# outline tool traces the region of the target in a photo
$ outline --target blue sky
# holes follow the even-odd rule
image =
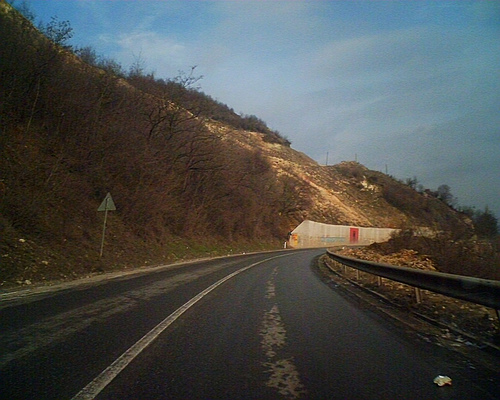
[[[94,0],[26,0],[39,21],[49,22],[52,16],[69,21],[75,32],[70,44],[79,47],[90,45],[100,54],[120,62],[126,70],[138,58],[159,78],[171,78],[195,65],[197,75],[202,75],[201,90],[239,112],[256,115],[291,140],[293,147],[324,165],[328,151],[328,164],[355,159],[371,169],[382,171],[401,179],[416,176],[425,187],[435,189],[442,184],[448,184],[460,205],[483,209],[486,205],[500,218],[500,1],[294,1]]]

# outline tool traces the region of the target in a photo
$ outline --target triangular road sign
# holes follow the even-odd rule
[[[114,203],[110,193],[108,192],[105,198],[101,204],[98,209],[98,211],[112,211],[116,210],[116,207]]]

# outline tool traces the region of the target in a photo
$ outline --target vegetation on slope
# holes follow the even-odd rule
[[[120,265],[131,254],[157,260],[174,253],[179,241],[191,248],[190,243],[212,244],[218,241],[227,243],[274,242],[287,232],[277,217],[283,187],[275,181],[269,165],[256,149],[239,149],[231,152],[207,126],[206,109],[196,107],[188,98],[193,92],[179,84],[153,84],[154,92],[135,87],[122,78],[82,62],[60,44],[47,40],[32,25],[2,2],[0,26],[2,41],[0,52],[0,127],[1,131],[0,186],[0,221],[3,260],[0,280],[27,279],[43,266],[58,264],[57,270],[72,270],[64,263],[79,264],[83,270],[95,268],[99,248],[102,217],[97,208],[107,192],[111,192],[119,210],[110,214],[107,243],[114,252],[106,262]],[[37,253],[48,248],[46,257],[28,257],[27,253]]]
[[[355,199],[355,204],[361,207],[363,211],[374,219],[385,221],[376,225],[401,229],[409,227],[425,227],[435,231],[441,231],[452,232],[455,238],[466,238],[472,235],[472,223],[467,215],[454,209],[443,200],[424,191],[419,192],[407,184],[380,172],[370,170],[356,162],[344,162],[340,164],[328,167],[331,175],[342,178],[340,184],[332,184],[338,190]]]

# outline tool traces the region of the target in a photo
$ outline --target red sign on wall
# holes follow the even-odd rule
[[[358,243],[359,237],[359,228],[352,228],[351,226],[350,231],[350,243]]]

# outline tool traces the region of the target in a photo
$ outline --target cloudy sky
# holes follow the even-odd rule
[[[201,90],[239,112],[256,115],[291,140],[292,146],[322,164],[333,164],[345,160],[357,160],[369,168],[388,173],[400,179],[415,177],[427,188],[435,189],[442,184],[447,184],[460,205],[483,209],[486,205],[500,218],[500,1],[291,1],[99,0],[26,0],[37,19],[46,22],[53,16],[69,21],[75,32],[70,44],[77,47],[91,46],[100,54],[120,62],[125,69],[139,59],[159,78],[172,78],[196,65],[197,75],[202,75]]]

